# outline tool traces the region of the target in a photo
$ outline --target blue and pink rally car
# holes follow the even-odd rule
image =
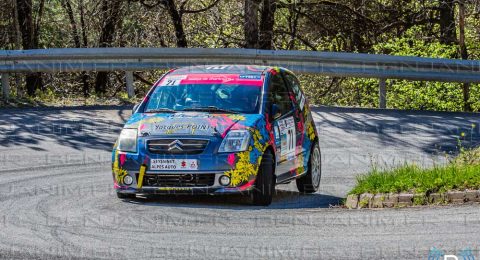
[[[119,198],[133,198],[138,194],[219,194],[242,193],[250,196],[254,205],[270,205],[275,189],[275,185],[295,181],[300,192],[313,193],[319,189],[321,174],[321,158],[318,136],[307,101],[294,74],[283,68],[259,66],[231,65],[207,66],[187,67],[173,70],[164,75],[151,89],[141,103],[134,107],[133,114],[124,127],[113,149],[113,173],[114,187]]]

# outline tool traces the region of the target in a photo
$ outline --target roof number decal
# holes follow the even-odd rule
[[[204,69],[209,70],[223,70],[229,68],[227,67],[231,67],[229,65],[225,65],[223,66],[209,66]]]
[[[175,75],[173,76],[168,76],[161,82],[160,86],[176,86],[180,85],[180,82],[188,76],[184,75]]]

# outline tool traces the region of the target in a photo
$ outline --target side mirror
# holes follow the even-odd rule
[[[271,109],[271,115],[274,120],[280,117],[281,115],[279,106],[276,104],[272,104]]]
[[[138,104],[134,105],[134,106],[132,110],[132,114],[134,114],[140,105],[141,104]]]

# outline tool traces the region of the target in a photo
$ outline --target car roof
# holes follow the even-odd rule
[[[235,65],[202,65],[183,67],[171,71],[170,75],[183,74],[246,74],[261,75],[269,69],[274,68],[269,66],[251,65]]]

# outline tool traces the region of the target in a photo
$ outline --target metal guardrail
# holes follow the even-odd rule
[[[384,85],[384,79],[400,79],[430,81],[480,83],[480,60],[461,60],[426,58],[369,54],[304,51],[264,50],[248,49],[222,49],[180,48],[86,48],[82,49],[52,49],[30,50],[0,50],[0,72],[8,78],[8,73],[44,72],[48,73],[90,71],[127,71],[127,87],[129,94],[133,93],[130,85],[132,84],[131,72],[160,69],[199,64],[249,64],[281,66],[298,73],[310,73],[330,76],[347,77],[380,78]],[[380,97],[384,98],[386,93],[380,93]]]

